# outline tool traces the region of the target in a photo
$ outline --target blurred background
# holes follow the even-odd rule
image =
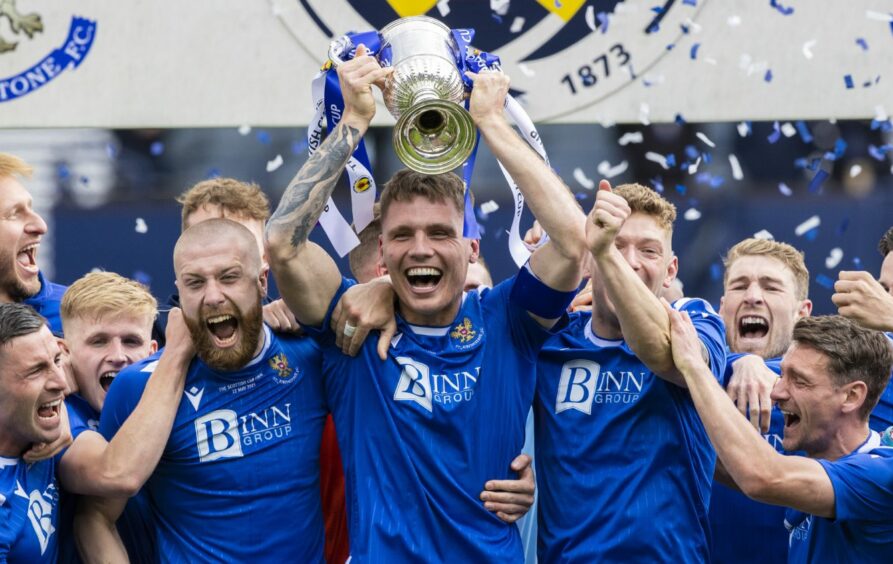
[[[839,270],[867,270],[876,276],[882,260],[876,249],[879,238],[893,223],[893,176],[891,121],[754,122],[693,124],[678,116],[676,123],[657,125],[546,125],[538,127],[553,166],[588,212],[594,200],[594,188],[602,177],[616,184],[636,181],[656,189],[678,207],[674,244],[686,295],[704,297],[717,306],[722,290],[722,256],[737,240],[757,234],[787,242],[804,251],[811,278],[810,293],[817,314],[832,313],[831,288]],[[50,229],[40,254],[41,269],[53,280],[66,285],[93,269],[112,270],[146,283],[161,300],[173,291],[172,247],[179,233],[180,217],[175,197],[200,180],[223,175],[260,184],[275,207],[286,185],[307,158],[306,128],[241,128],[140,130],[52,129],[0,130],[0,151],[18,154],[35,167],[35,176],[26,183]],[[516,270],[508,252],[506,230],[511,226],[510,193],[494,158],[482,143],[473,178],[477,215],[483,231],[482,250],[497,282]],[[372,128],[366,138],[379,186],[400,167],[391,147],[390,128]],[[349,213],[349,191],[345,179],[334,197],[343,213]],[[321,229],[316,228],[313,239],[331,249]],[[527,213],[522,229],[529,227],[533,219]]]

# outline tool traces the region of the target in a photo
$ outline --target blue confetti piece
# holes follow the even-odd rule
[[[869,49],[867,41],[863,38],[857,38],[855,41],[857,45],[861,47],[865,52]]]
[[[587,194],[582,192],[579,192],[575,194],[575,198],[579,201],[583,201],[587,199],[588,198]]]
[[[205,178],[210,179],[217,178],[221,176],[221,171],[218,167],[213,167],[207,171]]]
[[[884,161],[886,153],[890,152],[893,148],[893,145],[888,144],[878,147],[870,143],[868,150],[869,154],[875,159],[879,161]]]
[[[885,120],[881,120],[873,119],[871,123],[871,130],[875,130],[879,129],[883,132],[888,132],[893,131],[893,122],[889,119]]]
[[[794,164],[795,169],[802,170],[802,169],[806,169],[809,164],[809,160],[804,157],[799,158],[795,159]]]
[[[665,190],[663,183],[662,177],[655,177],[650,180],[650,182],[655,191],[661,194],[663,194]]]
[[[256,138],[260,143],[265,144],[271,144],[271,137],[269,132],[261,130],[256,133]]]
[[[669,167],[673,168],[672,167],[676,166],[676,159],[674,153],[669,153],[671,154],[666,155],[666,162],[668,166]]]
[[[852,260],[855,269],[860,270],[862,269],[862,262],[860,258],[855,256]]]
[[[798,132],[801,138],[804,143],[811,143],[814,139],[808,126],[804,121],[796,121],[796,127]]]
[[[701,184],[709,184],[712,179],[712,175],[708,172],[700,172],[695,175],[695,179],[696,183]]]
[[[663,13],[664,11],[663,7],[659,6],[656,6],[651,8],[651,12],[652,10],[654,13],[659,15]]]
[[[675,45],[674,43],[669,43],[671,44],[667,44],[666,49],[668,51],[670,51],[674,49]],[[656,26],[655,27],[656,29]]]
[[[308,146],[308,142],[305,140],[298,141],[294,141],[291,146],[291,150],[294,155],[301,155],[307,150]]]
[[[770,0],[770,6],[775,9],[783,15],[788,16],[794,13],[794,7],[785,7],[780,4],[777,0]]]
[[[682,115],[677,113],[675,116],[675,123],[679,125],[685,125],[686,121]]]
[[[689,31],[689,27],[684,24],[680,24],[680,28],[681,30],[684,34],[688,34],[690,30]]]
[[[716,263],[711,264],[710,269],[710,273],[712,281],[717,281],[722,279],[723,275],[723,268],[722,264],[714,262]]]
[[[677,184],[675,187],[676,191],[681,195],[685,195],[687,190],[686,186],[685,186],[681,184]]]
[[[503,20],[501,16],[495,13],[491,13],[491,18],[497,23],[501,25],[503,22]]]
[[[702,152],[701,155],[702,160],[705,165],[711,163],[712,161],[712,157],[711,153],[707,152]]]
[[[164,146],[163,142],[159,141],[154,141],[150,146],[149,150],[151,155],[156,157],[161,155],[164,151]]]
[[[815,241],[817,237],[819,232],[819,228],[817,227],[805,232],[803,236],[803,237],[807,240],[811,242]]]
[[[820,169],[809,183],[808,190],[811,193],[818,193],[821,191],[822,185],[829,176],[828,172],[823,169]]]
[[[842,236],[846,231],[848,227],[850,222],[849,218],[845,218],[838,227],[836,232],[838,236]]]
[[[709,184],[712,189],[716,189],[722,186],[725,182],[725,178],[721,175],[716,175],[711,178]]]
[[[831,290],[834,286],[834,280],[828,276],[824,274],[818,274],[816,277],[816,283],[825,288]]]
[[[697,0],[683,0],[683,5],[697,6]]]
[[[596,18],[598,21],[597,29],[599,29],[603,35],[608,31],[609,21],[608,14],[604,12],[599,12],[596,14]]]
[[[837,158],[842,157],[846,151],[847,145],[846,141],[841,137],[835,141],[834,149],[834,153]]]
[[[771,69],[767,69],[767,70],[764,76],[764,81],[768,83],[772,81],[773,77],[773,75]]]
[[[773,132],[766,138],[770,144],[775,144],[780,138],[782,134],[780,128],[778,121],[775,121],[773,125]]]
[[[151,287],[151,283],[152,279],[149,274],[140,270],[136,270],[133,274],[131,278],[137,282],[148,288]]]
[[[687,158],[691,160],[695,160],[699,156],[699,152],[694,145],[685,145],[684,152]]]
[[[59,180],[67,180],[70,176],[70,170],[66,164],[60,163],[57,167],[56,172]]]
[[[109,142],[106,146],[106,153],[109,159],[115,159],[118,155],[118,150],[116,146]]]
[[[845,85],[847,89],[851,89],[854,87],[853,80],[851,75],[845,75],[844,78]]]
[[[695,61],[697,57],[697,53],[700,47],[700,43],[695,43],[691,48],[690,53],[690,58]]]

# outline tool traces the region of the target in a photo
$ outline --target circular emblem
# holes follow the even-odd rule
[[[370,180],[367,176],[362,176],[355,181],[353,185],[353,190],[357,193],[361,193],[366,191],[370,188],[371,184]]]
[[[424,15],[436,18],[452,28],[475,28],[474,47],[500,56],[504,71],[512,77],[512,93],[523,102],[533,121],[556,119],[592,105],[612,95],[634,80],[642,79],[695,23],[707,0],[688,2],[677,0],[514,0],[510,2],[463,2],[439,3],[435,0],[293,0],[298,8],[282,14],[293,34],[309,54],[321,62],[326,58],[329,43],[346,32],[379,29],[401,17]]]

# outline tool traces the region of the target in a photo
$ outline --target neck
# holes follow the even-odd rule
[[[612,316],[608,319],[593,308],[591,323],[592,332],[599,337],[604,339],[615,340],[622,339],[623,335],[616,316]]]
[[[848,455],[857,450],[866,440],[871,432],[867,421],[862,421],[857,424],[841,426],[832,438],[829,444],[821,452],[809,453],[811,458],[833,461]]]
[[[8,458],[19,458],[26,449],[28,445],[26,444],[22,444],[7,432],[0,433],[0,456]]]
[[[454,302],[444,309],[434,312],[422,312],[411,309],[401,302],[398,304],[399,313],[408,324],[422,326],[445,326],[450,325],[454,321],[462,303],[462,294],[460,294]]]

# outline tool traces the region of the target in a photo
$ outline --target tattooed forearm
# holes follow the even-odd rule
[[[360,137],[359,130],[341,123],[308,160],[289,184],[267,226],[266,233],[268,240],[275,240],[290,232],[291,245],[296,248],[307,241],[310,233],[324,210],[326,202],[331,195]]]

